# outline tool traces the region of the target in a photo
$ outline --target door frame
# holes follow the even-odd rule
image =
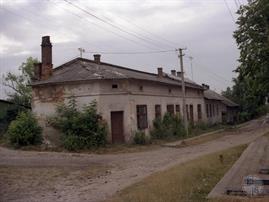
[[[120,111],[112,111],[110,112],[111,130],[111,142],[114,143],[125,143],[124,127],[124,111],[122,110]],[[118,141],[114,139],[115,137],[115,135],[113,139],[113,124],[112,115],[114,112],[115,114],[118,113],[122,115],[122,129],[121,127],[122,133],[122,138],[121,136],[122,140],[120,141]]]

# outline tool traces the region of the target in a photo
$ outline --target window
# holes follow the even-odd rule
[[[143,86],[139,86],[139,90],[142,91],[143,91]]]
[[[118,88],[118,85],[116,84],[112,84],[112,88],[114,89]]]
[[[193,124],[194,120],[193,113],[193,106],[191,103],[189,106],[189,114],[191,123]]]
[[[206,104],[206,109],[207,117],[209,117],[209,104]]]
[[[180,105],[176,105],[176,113],[179,114],[180,114]]]
[[[219,105],[217,104],[216,106],[217,116],[219,116]]]
[[[215,104],[212,104],[212,112],[214,118],[215,115]]]
[[[212,105],[210,103],[209,106],[210,117],[212,117]]]
[[[197,107],[198,120],[201,120],[202,118],[202,113],[201,104],[198,104]]]
[[[169,90],[169,94],[170,93],[173,91],[169,88],[168,92]]]
[[[137,110],[137,125],[138,129],[146,129],[148,127],[147,114],[147,105],[138,105],[136,106]]]
[[[188,121],[190,117],[189,116],[189,112],[188,105],[186,105],[186,111],[187,119]]]
[[[174,114],[174,105],[167,105],[167,112],[171,114]]]
[[[160,118],[161,116],[161,105],[155,105],[155,118]]]

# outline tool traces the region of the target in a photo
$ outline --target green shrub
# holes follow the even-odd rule
[[[136,131],[134,137],[134,143],[137,144],[143,145],[151,143],[150,142],[150,138],[146,136],[145,132],[143,131]]]
[[[210,127],[207,123],[203,122],[200,122],[196,123],[194,127],[199,129],[202,130],[206,130],[210,128]]]
[[[184,125],[183,125],[179,115],[173,115],[169,113],[166,113],[162,119],[160,118],[156,118],[153,122],[153,129],[151,132],[151,136],[154,138],[158,139],[162,139],[172,137],[184,137],[185,135]]]
[[[101,116],[97,113],[96,106],[97,103],[95,101],[86,106],[84,106],[80,112],[77,108],[76,102],[74,98],[70,98],[68,105],[64,104],[58,106],[54,117],[50,118],[49,122],[54,126],[62,131],[63,135],[63,144],[66,149],[71,150],[90,149],[90,148],[103,146],[106,144],[107,128],[106,123],[102,120]]]
[[[8,133],[8,138],[11,144],[15,146],[23,146],[41,144],[42,142],[42,137],[41,132],[42,134],[42,128],[39,126],[37,121],[34,116],[31,112],[20,112],[14,121],[12,121],[8,128],[7,135]]]
[[[256,112],[257,116],[263,116],[267,114],[268,112],[269,114],[269,105],[263,105],[259,107],[256,109]]]

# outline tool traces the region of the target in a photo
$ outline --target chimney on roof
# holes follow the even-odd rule
[[[94,57],[94,62],[98,64],[102,63],[101,62],[101,55],[99,54],[95,54],[93,55]]]
[[[182,77],[182,72],[178,71],[177,73],[177,77]]]
[[[203,83],[202,86],[204,90],[206,90],[210,89],[210,86]]]
[[[39,77],[37,77],[41,80],[45,80],[49,78],[52,74],[52,70],[53,66],[52,61],[52,45],[50,41],[50,36],[44,36],[42,37],[41,50],[41,68],[36,65],[36,71],[39,72],[37,76],[39,75]],[[39,71],[38,69],[39,67]]]
[[[163,68],[162,67],[158,67],[157,69],[158,73],[158,77],[161,78],[163,77]]]
[[[174,76],[176,76],[176,70],[171,70],[171,74]]]

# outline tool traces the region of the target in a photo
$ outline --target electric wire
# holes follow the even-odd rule
[[[227,8],[228,11],[234,23],[235,23],[235,19],[229,6],[226,0],[224,0],[224,3]]]
[[[86,14],[112,27],[120,31],[143,41],[146,43],[151,44],[151,46],[154,46],[158,48],[161,46],[157,45],[151,41],[148,40],[135,34],[125,30],[125,29],[122,28],[114,24],[109,22],[110,21],[104,20],[104,19],[97,16],[98,15],[92,14],[92,13],[77,5],[67,0],[63,0],[72,6],[78,9],[79,10],[80,10]]]

